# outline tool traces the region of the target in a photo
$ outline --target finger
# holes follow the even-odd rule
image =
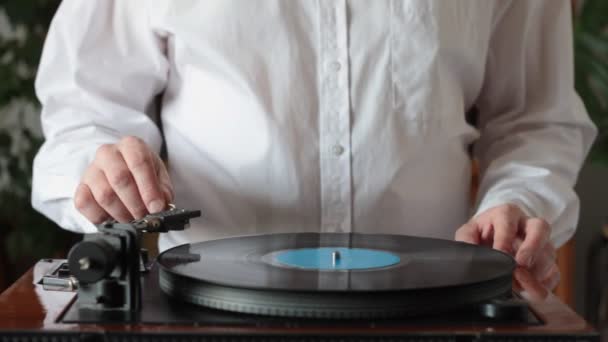
[[[532,267],[539,252],[543,250],[549,239],[549,226],[544,220],[536,218],[530,218],[523,221],[523,228],[524,238],[515,258],[518,264],[527,267]]]
[[[558,271],[555,259],[551,258],[548,254],[543,253],[538,256],[536,261],[531,268],[529,268],[530,272],[534,275],[534,277],[540,281],[542,281],[549,277],[552,272]]]
[[[533,277],[527,269],[521,267],[517,267],[513,273],[514,279],[517,285],[516,288],[525,291],[519,293],[526,299],[537,301],[545,299],[548,295],[547,289],[539,282]]]
[[[502,251],[506,253],[512,253],[513,247],[513,243],[517,233],[517,224],[520,218],[508,212],[504,212],[506,213],[502,213],[493,220],[494,231],[493,242],[493,248]]]
[[[142,199],[150,213],[155,213],[163,210],[166,206],[166,202],[157,176],[152,153],[144,142],[135,137],[125,137],[118,145],[118,147],[136,183]]]
[[[147,214],[147,210],[140,195],[138,188],[130,171],[119,150],[113,145],[106,145],[106,147],[101,147],[98,151],[95,162],[98,168],[102,170],[114,191],[132,216],[137,219],[141,218]]]
[[[113,189],[106,178],[104,173],[96,167],[92,167],[88,169],[83,178],[83,183],[88,186],[96,202],[113,218],[120,222],[128,222],[134,219],[133,218]]]
[[[89,187],[85,184],[80,184],[77,188],[74,198],[74,203],[77,210],[91,222],[94,224],[99,224],[105,221],[110,217],[100,205],[97,202],[93,196]]]
[[[162,191],[164,195],[165,201],[168,204],[166,205],[174,203],[174,198],[173,191],[168,188],[168,187],[163,185],[162,187]]]
[[[519,250],[523,241],[523,240],[520,236],[516,235],[516,236],[513,243],[513,249],[514,253],[517,253]]]
[[[561,275],[559,271],[559,269],[556,264],[555,266],[549,273],[546,278],[541,281],[544,287],[551,291],[555,289],[559,283],[561,278]]]
[[[492,246],[493,236],[493,232],[494,230],[492,224],[486,224],[481,227],[481,239],[484,243],[484,245]]]
[[[470,222],[465,224],[458,229],[455,234],[455,240],[464,242],[472,244],[479,244],[480,238],[480,233],[476,224],[474,223]]]
[[[167,203],[173,203],[174,199],[174,193],[173,186],[171,181],[166,167],[160,158],[156,156],[157,160],[157,171],[158,177],[162,187],[162,190],[165,196]]]
[[[551,259],[556,260],[557,258],[557,251],[554,245],[553,244],[550,240],[550,232],[549,235],[548,239],[543,248],[545,254],[546,253]]]

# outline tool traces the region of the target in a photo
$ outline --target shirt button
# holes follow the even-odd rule
[[[332,150],[334,154],[334,155],[339,156],[343,154],[345,150],[343,146],[339,145],[334,145],[336,146],[333,146]]]
[[[330,63],[330,66],[331,70],[336,71],[336,72],[340,70],[341,69],[341,65],[340,62],[336,61],[334,61]]]

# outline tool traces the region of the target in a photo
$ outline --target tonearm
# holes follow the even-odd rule
[[[176,208],[172,205],[169,210],[148,215],[140,219],[127,223],[121,223],[114,221],[108,221],[98,226],[99,233],[86,235],[83,241],[75,245],[68,254],[68,262],[70,273],[78,282],[77,289],[78,293],[75,305],[81,310],[102,311],[110,311],[118,313],[135,313],[141,309],[141,287],[140,276],[145,270],[147,256],[140,243],[142,233],[162,233],[174,230],[182,230],[188,227],[190,219],[200,216],[200,210],[193,211]]]

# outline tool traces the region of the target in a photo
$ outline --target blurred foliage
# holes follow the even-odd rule
[[[35,75],[47,29],[53,15],[60,2],[56,0],[0,0],[0,63],[0,133],[0,245],[0,253],[6,253],[9,263],[13,265],[8,272],[20,273],[38,258],[56,255],[66,248],[74,239],[74,235],[60,229],[50,221],[30,207],[31,167],[34,156],[42,141],[37,117],[39,108],[34,91]]]
[[[575,86],[585,105],[592,119],[598,127],[599,131],[598,138],[591,152],[590,160],[608,165],[608,0],[586,0],[581,3],[574,20],[575,75]]]

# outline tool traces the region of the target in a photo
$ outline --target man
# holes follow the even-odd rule
[[[458,240],[491,246],[511,254],[549,289],[559,281],[554,249],[572,236],[578,217],[578,200],[571,187],[596,132],[573,89],[570,4],[567,0],[432,1],[428,0],[172,1],[64,0],[53,22],[41,63],[36,89],[43,105],[42,121],[46,138],[34,165],[33,205],[67,229],[92,233],[95,224],[112,217],[123,222],[163,209],[169,203],[202,209],[205,216],[188,231],[168,233],[160,238],[161,249],[188,242],[243,234],[305,231],[409,234]],[[469,205],[471,165],[468,146],[473,143],[482,170],[477,204]],[[464,115],[474,107],[479,111],[478,128],[467,123]],[[168,171],[158,155],[164,141],[168,154]],[[161,131],[151,118],[159,102]]]

